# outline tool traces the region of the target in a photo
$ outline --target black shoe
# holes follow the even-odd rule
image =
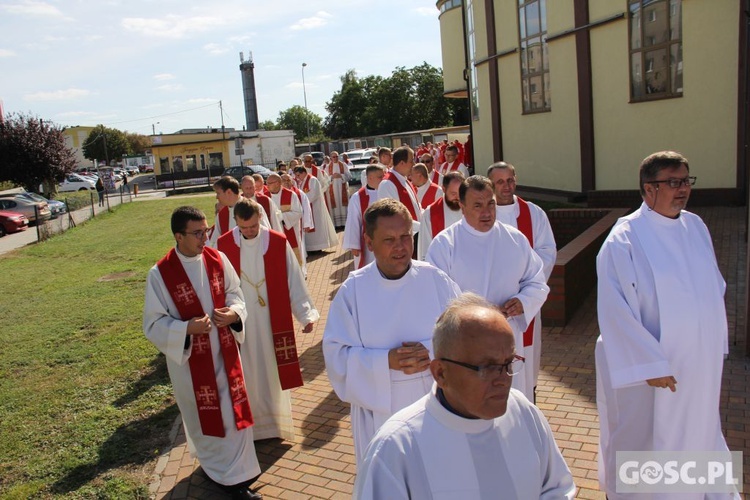
[[[231,494],[233,500],[262,500],[262,494],[253,491],[246,487],[245,488],[237,489],[232,491]]]

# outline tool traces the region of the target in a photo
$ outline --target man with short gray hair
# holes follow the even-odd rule
[[[429,366],[436,383],[428,395],[394,415],[382,426],[369,445],[357,474],[354,499],[457,498],[542,499],[573,499],[576,491],[572,476],[555,442],[550,426],[541,412],[511,386],[511,379],[522,370],[522,363],[515,351],[514,333],[504,316],[496,307],[477,295],[468,293],[452,301],[435,326],[433,339],[434,357]]]

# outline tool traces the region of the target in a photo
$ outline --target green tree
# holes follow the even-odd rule
[[[307,140],[321,135],[322,131],[322,125],[321,127],[322,118],[316,114],[299,105],[295,105],[280,113],[276,123],[276,130],[293,130],[297,142],[310,142]],[[308,139],[308,125],[309,127],[310,136]]]
[[[341,78],[342,85],[341,90],[336,92],[326,106],[328,114],[325,120],[325,132],[334,138],[357,137],[447,126],[462,123],[468,123],[468,104],[465,99],[448,99],[443,96],[443,84],[442,71],[426,63],[410,69],[398,66],[389,77],[369,76],[360,79],[354,70],[349,70]]]
[[[113,160],[120,161],[124,155],[131,154],[130,145],[125,134],[118,130],[97,125],[90,133],[83,144],[82,149],[85,158],[92,160],[105,161],[108,163]]]
[[[259,123],[259,129],[266,130],[266,131],[275,130],[276,126],[272,120],[266,120],[264,121]]]
[[[151,148],[152,143],[150,137],[142,134],[132,133],[125,133],[126,139],[129,145],[129,154],[140,155],[144,153]]]
[[[10,114],[0,125],[0,181],[9,181],[30,191],[37,191],[40,184],[55,186],[57,182],[62,180],[65,173],[69,172],[75,167],[75,155],[65,144],[62,128],[38,118],[21,114]]]

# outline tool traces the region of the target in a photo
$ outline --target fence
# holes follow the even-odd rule
[[[103,212],[111,211],[114,206],[134,201],[129,185],[122,185],[114,191],[105,191],[100,201],[97,191],[79,192],[63,199],[66,206],[66,213],[58,215],[55,219],[51,219],[43,223],[36,223],[37,242],[41,242],[55,235],[59,234],[88,220]]]

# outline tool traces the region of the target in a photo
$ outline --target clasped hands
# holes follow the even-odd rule
[[[421,372],[429,368],[430,362],[429,352],[425,346],[418,342],[402,342],[402,346],[388,350],[388,363],[390,369],[401,371],[407,375]]]
[[[188,335],[197,335],[210,333],[212,326],[212,320],[218,329],[219,328],[227,327],[240,320],[239,315],[228,307],[224,307],[222,308],[214,309],[212,317],[209,317],[206,313],[201,317],[193,318],[188,321],[187,332]]]

